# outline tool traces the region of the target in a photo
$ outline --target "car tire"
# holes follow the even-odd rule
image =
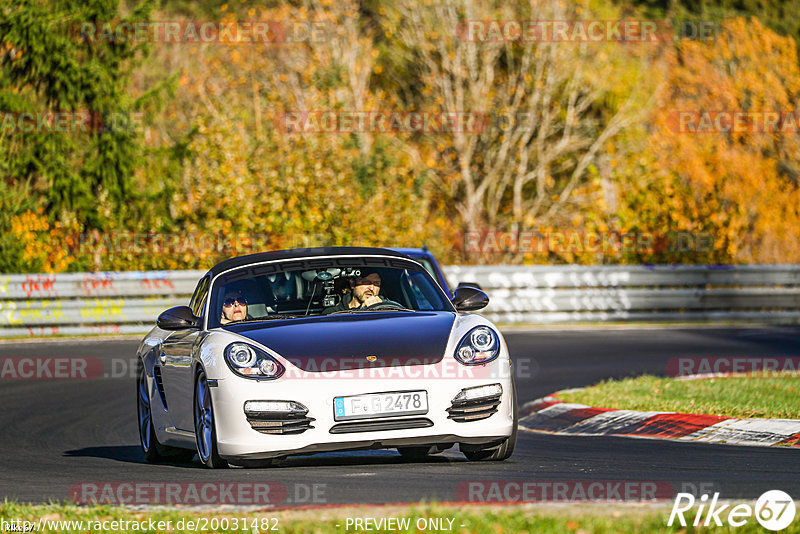
[[[197,373],[195,380],[193,410],[197,453],[201,462],[206,466],[213,469],[228,468],[228,463],[218,455],[217,438],[211,394],[205,372],[201,368]]]
[[[158,442],[152,418],[152,402],[147,384],[147,376],[143,364],[139,362],[136,383],[137,405],[137,417],[140,440],[140,445],[147,461],[152,463],[169,462],[188,462],[194,457],[195,451],[163,445]]]
[[[516,388],[512,381],[512,397],[513,427],[511,435],[498,444],[486,446],[474,446],[462,444],[459,446],[461,451],[469,461],[503,461],[509,458],[514,452],[517,437],[518,423],[518,414]]]

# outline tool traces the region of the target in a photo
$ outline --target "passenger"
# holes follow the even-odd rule
[[[223,301],[220,322],[223,325],[233,322],[246,320],[250,318],[247,311],[247,300],[240,291],[231,291],[226,294]]]

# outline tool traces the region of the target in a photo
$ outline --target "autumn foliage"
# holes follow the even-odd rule
[[[780,37],[762,26],[756,18],[750,20],[738,19],[724,23],[722,38],[712,43],[685,41],[664,59],[668,72],[666,82],[658,95],[646,150],[652,159],[650,195],[642,195],[636,183],[631,183],[633,208],[638,211],[640,224],[663,224],[674,230],[711,232],[715,237],[715,248],[708,253],[707,261],[753,263],[781,263],[798,261],[800,254],[798,167],[800,125],[787,129],[778,124],[774,131],[717,131],[692,133],[676,131],[674,115],[675,110],[765,112],[794,111],[800,96],[800,69],[793,39]]]
[[[800,263],[800,129],[684,131],[676,127],[676,113],[795,112],[800,94],[800,70],[794,38],[778,35],[755,18],[724,19],[714,40],[677,38],[663,43],[470,42],[458,37],[462,20],[544,20],[637,18],[619,8],[559,2],[517,4],[470,1],[356,3],[323,0],[240,9],[224,5],[202,15],[228,23],[255,20],[314,23],[319,33],[295,43],[152,43],[131,51],[130,78],[122,101],[147,117],[133,144],[108,146],[107,163],[130,157],[135,164],[110,166],[125,174],[109,188],[100,167],[91,171],[95,186],[65,187],[88,176],[77,153],[44,167],[32,164],[42,145],[62,138],[0,136],[3,182],[0,192],[0,269],[9,272],[105,269],[204,268],[229,255],[277,248],[327,245],[427,246],[445,262],[562,263]],[[291,112],[385,111],[436,113],[467,111],[481,114],[489,121],[477,131],[386,131],[292,132],[281,119]],[[465,247],[465,235],[527,232],[543,235],[647,235],[653,246],[609,253],[576,245],[553,250],[521,250],[500,246],[476,252]],[[184,236],[201,244],[177,249],[119,247],[108,236],[146,235],[145,243],[158,242],[158,236]],[[19,68],[21,58],[37,51],[16,45],[14,30],[0,21],[0,51],[6,68]],[[30,105],[58,106],[40,95],[29,77],[16,84],[0,82],[0,103],[28,94]],[[703,236],[703,246],[673,248],[663,245],[673,236]],[[152,19],[175,20],[188,15],[166,11],[152,13]],[[101,132],[88,138],[102,152],[105,141]],[[69,202],[70,190],[80,195],[81,203]]]

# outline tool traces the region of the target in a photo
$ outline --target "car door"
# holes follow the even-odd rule
[[[179,430],[194,431],[193,412],[194,378],[192,371],[192,353],[196,342],[201,332],[201,328],[189,328],[171,332],[162,344],[157,364],[160,365],[165,395],[172,421]],[[190,307],[196,316],[204,318],[207,298],[210,281],[210,276],[206,276],[199,282],[190,302]]]

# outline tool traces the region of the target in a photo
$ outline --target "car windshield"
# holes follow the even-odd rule
[[[220,275],[214,282],[210,309],[214,311],[209,318],[209,328],[235,323],[274,320],[310,316],[388,311],[410,312],[421,311],[454,311],[453,307],[438,285],[422,267],[407,261],[391,260],[392,267],[384,266],[388,261],[346,258],[280,262],[242,267]]]

